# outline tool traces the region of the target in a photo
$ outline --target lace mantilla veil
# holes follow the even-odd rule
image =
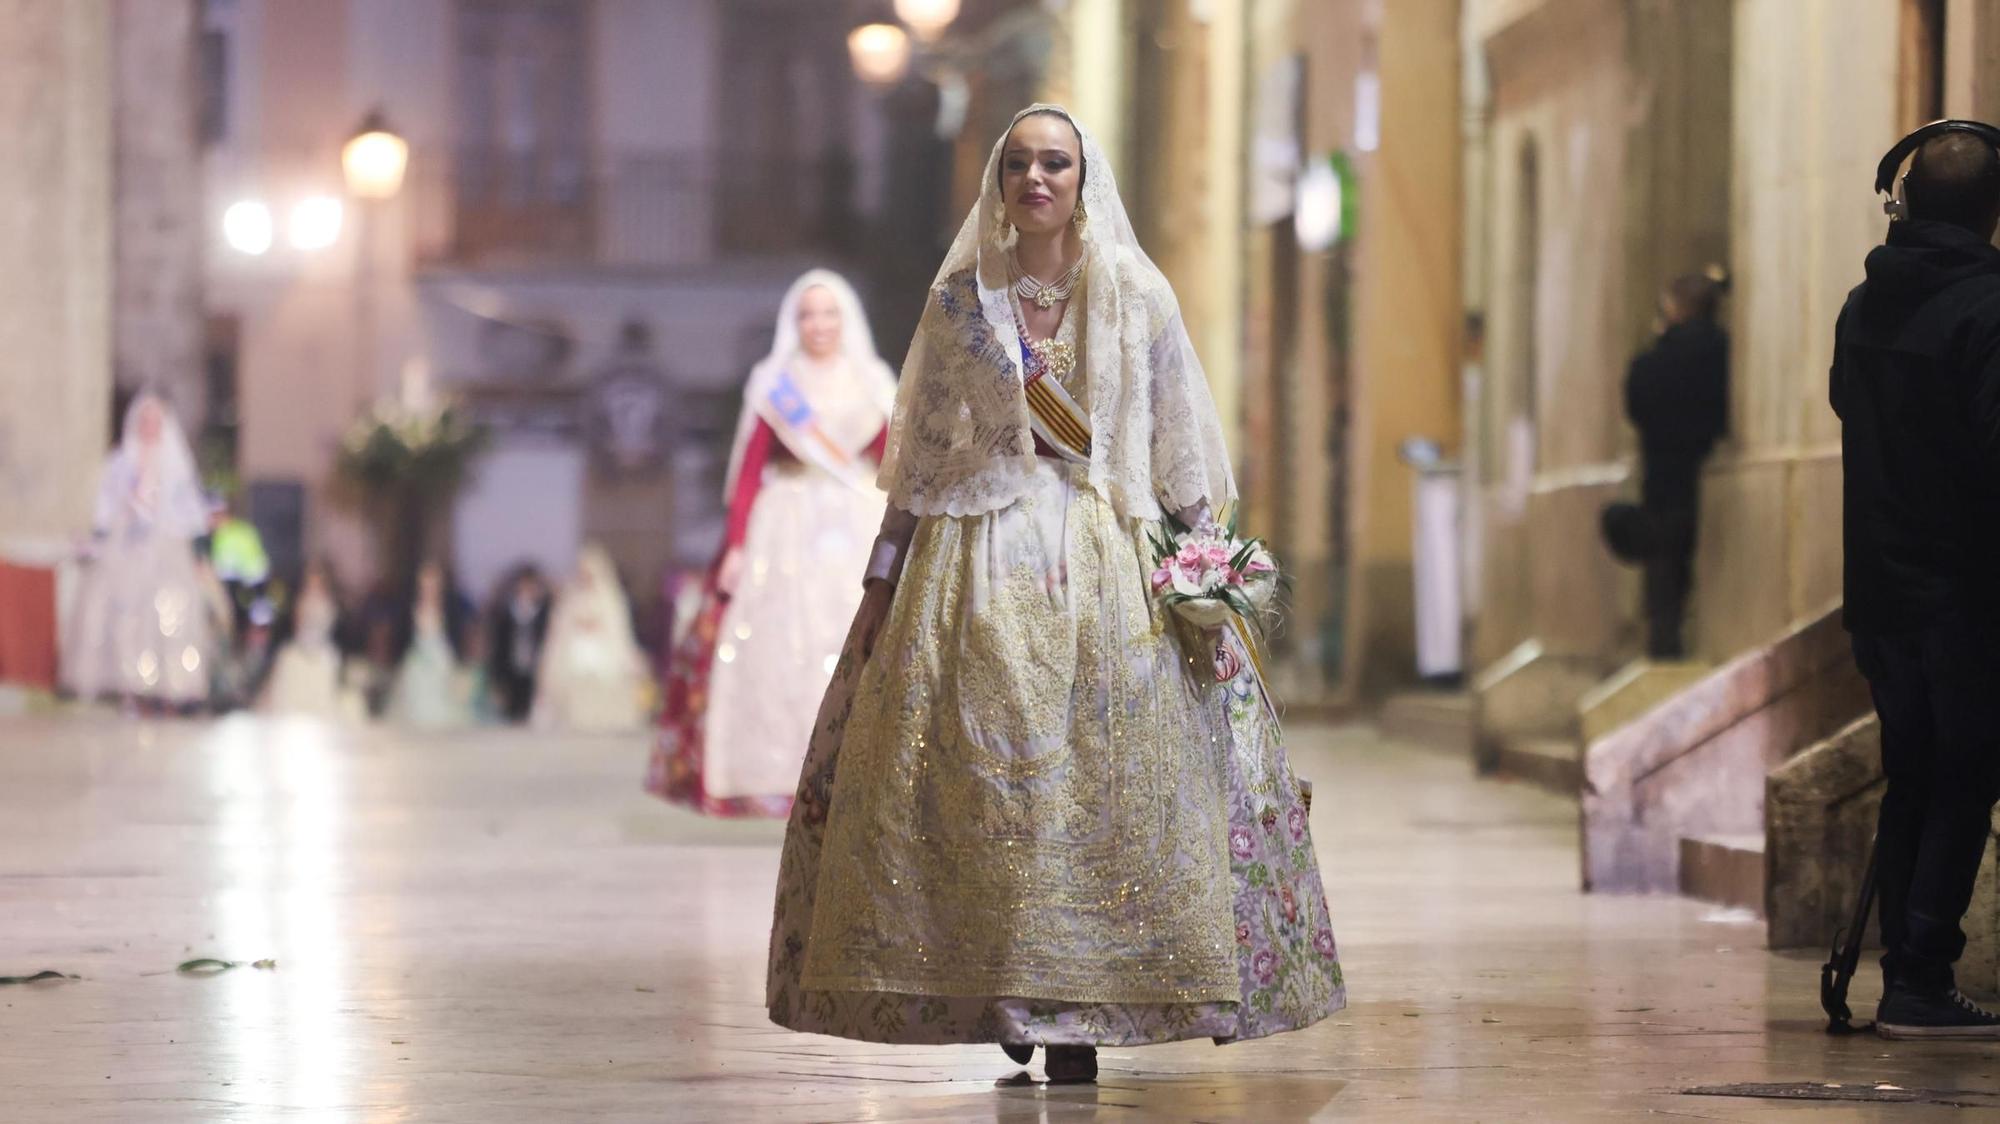
[[[96,530],[119,534],[131,520],[139,519],[174,537],[194,539],[208,530],[208,512],[203,499],[201,478],[188,441],[168,401],[149,389],[136,395],[123,415],[120,444],[113,452],[100,483],[93,521]],[[149,408],[157,411],[159,430],[150,446],[140,435],[140,418]]]
[[[1234,499],[1235,489],[1217,411],[1169,284],[1139,246],[1117,190],[1110,162],[1081,125],[1084,211],[1082,304],[1069,312],[1084,314],[1082,360],[1094,439],[1088,481],[1124,518],[1147,520],[1206,501],[1214,509]],[[902,373],[880,484],[895,506],[916,515],[974,515],[1003,508],[1021,496],[1036,459],[1028,416],[1008,263],[1013,238],[1004,223],[997,173],[1007,134],[1001,134],[985,167],[979,200],[965,220],[934,282]],[[1048,112],[1076,124],[1061,107],[1036,103],[1015,116],[1007,132],[1025,116]]]
[[[865,400],[889,418],[897,391],[894,374],[876,350],[870,325],[858,294],[842,275],[826,269],[811,269],[794,281],[781,300],[770,354],[754,366],[745,387],[744,402],[725,477],[724,503],[732,497],[748,443],[759,417],[753,405],[766,395],[801,350],[797,320],[799,302],[806,290],[820,286],[832,294],[841,311],[841,351],[845,360],[844,385],[818,391],[850,394]],[[859,454],[879,434],[879,426],[868,430],[851,453]]]

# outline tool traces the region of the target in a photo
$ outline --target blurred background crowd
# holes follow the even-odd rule
[[[1482,710],[1498,734],[1580,740],[1574,704],[1638,657],[1713,668],[1824,614],[1839,591],[1838,434],[1822,388],[1833,314],[1882,224],[1868,186],[1871,163],[1912,122],[1994,104],[2000,14],[1989,0],[180,0],[23,0],[0,37],[0,100],[15,153],[0,165],[0,331],[10,358],[0,377],[1,681],[53,686],[53,642],[83,583],[74,546],[90,530],[94,481],[136,394],[152,391],[184,429],[206,503],[231,513],[215,549],[254,529],[270,575],[235,615],[235,633],[288,632],[308,589],[329,589],[341,648],[380,682],[412,646],[421,565],[439,565],[458,660],[495,672],[498,607],[521,585],[565,586],[594,542],[629,602],[634,644],[657,654],[668,641],[674,593],[710,566],[725,532],[724,476],[747,371],[768,349],[779,295],[807,266],[831,265],[856,283],[884,359],[898,364],[945,242],[972,199],[984,150],[1014,109],[1039,98],[1067,103],[1105,144],[1145,247],[1172,281],[1223,415],[1245,493],[1243,526],[1268,538],[1295,579],[1289,625],[1273,646],[1287,698],[1304,707],[1375,703],[1426,683],[1463,698],[1499,676],[1526,674],[1558,716]],[[1686,484],[1663,519],[1605,518],[1619,502],[1646,508],[1626,365],[1676,326],[1662,291],[1700,276],[1729,283],[1702,300],[1713,405],[1676,446]]]

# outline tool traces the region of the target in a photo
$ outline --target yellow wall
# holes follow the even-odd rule
[[[1734,445],[1712,460],[1705,479],[1692,637],[1701,654],[1718,659],[1764,641],[1791,621],[1822,608],[1841,592],[1839,424],[1827,404],[1826,377],[1835,318],[1848,289],[1861,279],[1863,257],[1882,236],[1885,221],[1871,187],[1875,163],[1897,135],[1898,5],[1856,0],[1800,6],[1784,0],[1738,0],[1735,31],[1740,46],[1789,39],[1796,49],[1780,52],[1741,49],[1736,54],[1732,211],[1734,254],[1732,389]]]
[[[1349,666],[1364,686],[1413,676],[1412,473],[1398,458],[1398,444],[1408,436],[1431,436],[1449,449],[1459,445],[1460,202],[1459,163],[1459,5],[1457,0],[1401,0],[1384,6],[1379,38],[1380,144],[1367,168],[1362,197],[1353,377],[1354,565],[1350,573]]]

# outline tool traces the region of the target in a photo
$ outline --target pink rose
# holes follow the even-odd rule
[[[1236,939],[1238,944],[1244,946],[1248,946],[1250,942],[1250,927],[1247,922],[1238,921],[1236,928]]]
[[[1322,928],[1315,935],[1313,939],[1313,946],[1323,957],[1332,958],[1336,955],[1336,946],[1334,937],[1329,929]]]
[[[1295,805],[1287,813],[1287,824],[1294,842],[1303,842],[1307,824],[1307,814],[1302,807]]]
[[[1261,985],[1269,985],[1274,978],[1277,961],[1275,953],[1269,949],[1260,949],[1254,954],[1252,962],[1252,971]]]
[[[1289,886],[1281,887],[1280,896],[1283,912],[1288,922],[1296,922],[1298,913],[1296,902],[1293,892]]]
[[[1254,847],[1254,838],[1246,826],[1239,825],[1231,827],[1229,834],[1229,842],[1231,853],[1239,859],[1249,859],[1253,853]]]

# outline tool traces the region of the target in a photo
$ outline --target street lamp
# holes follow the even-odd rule
[[[341,148],[341,163],[349,197],[357,203],[356,273],[353,287],[360,375],[355,390],[358,409],[367,409],[384,382],[383,372],[395,365],[385,358],[378,303],[393,249],[384,240],[396,235],[394,203],[402,189],[409,156],[409,142],[390,128],[380,107],[371,110]]]
[[[910,65],[911,47],[908,34],[899,26],[887,23],[871,23],[854,28],[847,40],[851,61],[856,73],[863,81],[876,86],[891,86],[901,80]]]
[[[222,218],[223,235],[228,245],[237,252],[253,257],[262,255],[271,249],[274,241],[274,221],[269,207],[260,200],[244,199],[231,204],[225,211]]]
[[[936,40],[959,14],[961,5],[960,0],[895,0],[894,9],[898,18],[912,29],[920,40],[928,43]]]
[[[390,129],[382,111],[377,109],[369,112],[358,129],[342,148],[342,164],[349,193],[359,199],[384,200],[395,197],[401,189],[408,161],[408,142]]]
[[[299,201],[291,210],[287,233],[294,248],[310,252],[329,248],[338,241],[342,224],[343,206],[337,198],[322,195],[308,197]]]

